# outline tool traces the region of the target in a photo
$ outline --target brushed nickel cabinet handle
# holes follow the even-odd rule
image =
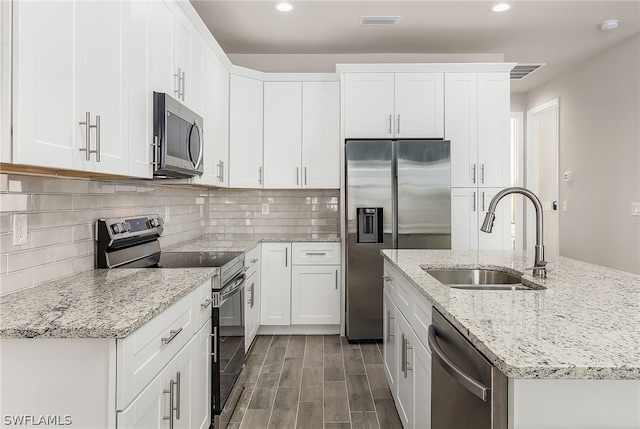
[[[473,207],[472,205],[473,209],[474,213],[476,210],[476,193],[474,190],[473,195],[472,201]]]
[[[213,343],[213,353],[211,353],[212,359],[213,357],[213,362],[217,362],[217,327],[214,326],[213,329],[213,333],[209,335],[211,335]]]
[[[201,303],[201,309],[205,309],[206,308],[213,303],[214,300],[211,298],[204,300],[204,303]]]
[[[389,114],[389,123],[388,134],[392,135],[392,114]]]
[[[483,164],[481,164],[481,183],[483,183],[484,185],[485,179],[485,165]]]
[[[472,168],[473,170],[473,175],[472,179],[474,184],[476,183],[476,164],[474,163]]]
[[[79,148],[79,151],[87,153],[85,158],[87,162],[88,161],[90,160],[90,112],[86,112],[86,117],[85,121],[83,121],[79,122],[79,125],[84,125],[86,126],[85,131],[85,148]]]
[[[389,310],[387,310],[387,333],[388,341],[390,341],[391,337],[395,337],[395,334],[392,334],[391,323],[392,320],[395,320],[395,318],[391,316],[391,311]]]
[[[404,378],[407,378],[406,371],[406,349],[405,344],[406,340],[404,334],[402,334],[401,337],[402,348],[401,349],[401,370],[404,374]]]
[[[157,135],[155,136],[154,137],[154,141],[151,146],[152,146],[153,150],[153,161],[152,163],[154,171],[158,171],[159,167],[159,140]]]
[[[285,267],[289,266],[288,265],[288,247],[285,247]]]
[[[299,167],[296,167],[296,184],[298,187],[299,183]]]
[[[181,74],[182,89],[181,98],[183,102],[185,99],[185,73],[183,70]]]
[[[174,425],[173,417],[174,407],[174,388],[175,382],[171,379],[169,383],[169,389],[167,390],[163,390],[164,395],[165,394],[169,394],[169,416],[163,416],[163,420],[169,420],[169,429],[173,429]]]
[[[306,187],[308,183],[307,182],[307,168],[305,165],[304,170],[304,183]]]
[[[397,134],[400,134],[400,114],[398,114],[397,117]]]
[[[262,184],[262,167],[259,167],[258,171],[259,175],[259,177],[258,181],[261,186]]]
[[[181,375],[179,371],[178,371],[176,375],[176,382],[175,382],[177,394],[176,392],[176,409],[175,407],[176,415],[176,419],[178,420],[180,419],[181,409]]]
[[[322,256],[326,255],[326,252],[306,252],[306,255],[311,256]]]
[[[161,338],[161,342],[165,345],[171,342],[183,329],[181,326],[179,329],[175,330],[170,330],[170,336],[165,338]]]
[[[338,271],[336,268],[335,273],[335,290],[338,290]]]
[[[94,151],[96,155],[96,162],[100,162],[100,157],[101,147],[100,143],[101,137],[101,126],[100,115],[96,115],[96,122],[95,126],[96,130],[96,150]]]
[[[181,68],[178,68],[178,72],[173,76],[176,78],[176,88],[174,91],[174,95],[175,93],[177,99],[180,99],[181,95],[180,91],[181,85]]]
[[[484,213],[485,209],[485,192],[482,192],[482,210]]]

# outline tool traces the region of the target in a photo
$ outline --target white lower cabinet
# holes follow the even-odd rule
[[[260,271],[261,259],[261,245],[259,244],[245,254],[245,265],[247,269],[246,274],[244,299],[245,323],[245,351],[247,353],[256,335],[261,323],[260,301],[261,297],[261,275]]]
[[[340,300],[339,277],[339,266],[311,266],[292,266],[292,291],[291,295],[292,305],[291,324],[340,324],[339,306]]]
[[[383,354],[386,377],[401,421],[404,429],[429,429],[431,425],[431,355],[427,346],[426,328],[431,320],[431,305],[395,270],[385,262],[385,277],[383,309],[384,313],[383,338],[384,343]]]
[[[340,325],[340,243],[313,242],[311,243],[262,243],[261,285],[261,324],[286,326],[295,325]]]

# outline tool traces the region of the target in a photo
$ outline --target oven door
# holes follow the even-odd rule
[[[243,302],[245,274],[242,272],[227,283],[219,293],[219,306],[213,308],[213,332],[212,337],[213,343],[212,366],[213,384],[212,388],[213,396],[213,413],[217,421],[221,418],[230,418],[245,384],[239,378],[244,365],[245,356],[244,349],[245,348]],[[225,426],[223,421],[217,428]]]

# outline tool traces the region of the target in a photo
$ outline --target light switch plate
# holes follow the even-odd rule
[[[634,216],[640,216],[640,202],[632,202],[631,207],[631,215]]]
[[[27,229],[28,227],[27,214],[14,214],[13,219],[13,246],[22,245],[26,245],[28,242]]]

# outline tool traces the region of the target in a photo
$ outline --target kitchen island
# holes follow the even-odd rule
[[[533,254],[525,252],[498,251],[382,250],[385,266],[399,273],[415,290],[418,296],[438,310],[494,365],[509,378],[509,427],[519,428],[568,427],[640,427],[640,276],[561,257],[550,261],[548,278],[544,279],[533,278],[525,269],[532,264]],[[478,291],[449,288],[427,273],[425,268],[494,268],[524,273],[523,283],[532,282],[540,289],[526,290]]]

